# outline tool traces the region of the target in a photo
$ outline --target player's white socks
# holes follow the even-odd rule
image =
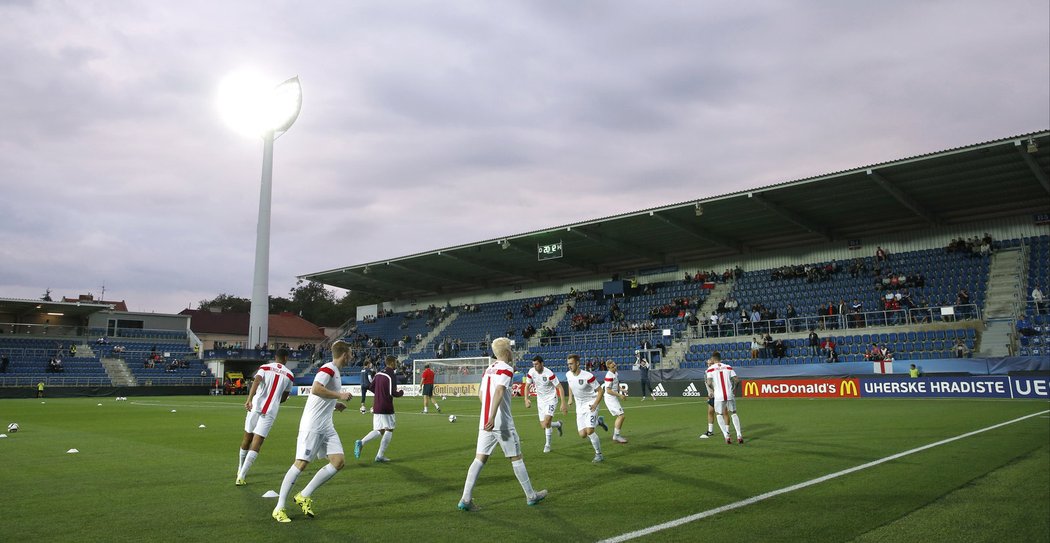
[[[301,473],[301,471],[293,464],[286,473],[283,479],[280,492],[275,510],[285,508],[287,498],[296,480]]]
[[[555,421],[551,423],[551,428],[558,428],[562,427],[562,422],[560,421]]]
[[[723,434],[724,438],[729,438],[729,428],[723,416],[717,416],[716,419],[720,429]]]
[[[239,472],[249,451],[248,449],[240,449],[239,451],[238,472]]]
[[[237,479],[245,479],[247,474],[254,462],[258,455],[258,452],[254,451],[249,451],[244,460],[238,473]]]
[[[707,432],[709,433],[713,433],[713,428],[714,424],[712,423],[708,423],[707,428]]]
[[[731,415],[733,427],[735,428],[738,438],[742,438],[742,429],[740,420],[738,415],[735,413]]]
[[[435,409],[439,411],[440,411],[440,406],[435,401],[434,403]]]
[[[536,494],[532,486],[524,461],[520,458],[519,460],[512,462],[512,468],[527,498],[530,499]]]
[[[545,428],[545,432],[546,446],[550,446],[551,442],[552,432],[552,428]]]
[[[392,438],[392,431],[388,431],[383,434],[377,455],[377,458],[383,457],[385,456],[385,452]]]
[[[601,448],[599,436],[595,433],[589,434],[589,438],[594,449],[596,454],[601,455]]]
[[[614,430],[613,437],[620,437],[620,429],[614,427]]]
[[[484,463],[475,458],[469,467],[461,501],[468,504],[472,499],[472,491],[482,468],[484,467]]]
[[[303,496],[307,497],[311,496],[314,491],[334,476],[338,471],[333,465],[329,463],[318,471],[310,482],[301,493]]]
[[[363,444],[368,442],[375,438],[380,436],[380,432],[376,430],[372,430],[372,431],[362,438],[361,441]]]

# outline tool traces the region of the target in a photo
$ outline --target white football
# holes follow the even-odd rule
[[[457,416],[455,415],[449,415],[448,419],[450,423],[455,423],[457,419]]]
[[[444,395],[442,395],[441,398],[442,401],[444,401],[448,398]]]
[[[8,432],[10,433],[14,433],[18,431],[19,431],[20,427],[18,423],[10,423],[7,427]]]

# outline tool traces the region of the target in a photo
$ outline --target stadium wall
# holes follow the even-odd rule
[[[125,396],[129,397],[140,396],[171,396],[192,395],[205,396],[211,394],[211,386],[148,386],[126,387],[66,387],[50,386],[45,389],[45,398],[100,397],[108,397]],[[29,387],[6,387],[0,388],[0,398],[35,398],[37,393],[36,385]]]

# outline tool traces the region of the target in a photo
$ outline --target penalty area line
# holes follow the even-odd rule
[[[803,482],[712,509],[649,527],[602,540],[597,543],[617,543],[627,541],[679,526],[756,503],[784,494],[818,484],[910,455],[1022,421],[1031,418],[1048,414],[1050,410],[1031,414],[936,442],[889,456],[870,462]]]

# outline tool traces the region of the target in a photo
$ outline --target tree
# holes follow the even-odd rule
[[[242,313],[250,313],[251,300],[247,298],[243,298],[237,297],[223,293],[211,300],[203,300],[199,302],[198,309],[203,310],[217,310],[221,312]]]

